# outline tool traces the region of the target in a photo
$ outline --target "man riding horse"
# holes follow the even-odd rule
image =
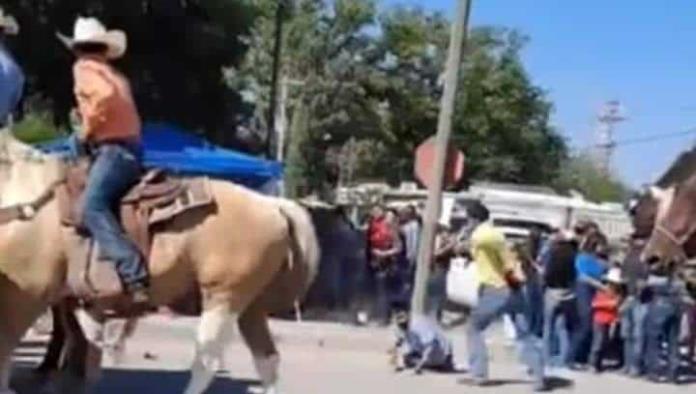
[[[72,138],[89,153],[92,162],[84,193],[83,223],[97,243],[103,256],[113,263],[133,303],[144,305],[148,303],[148,274],[144,258],[136,245],[125,234],[113,209],[125,194],[139,181],[141,174],[141,122],[127,78],[108,62],[122,57],[126,53],[127,43],[125,32],[118,30],[107,31],[100,21],[94,18],[78,18],[74,28],[74,38],[58,35],[77,57],[73,70],[75,83],[74,91],[78,105],[78,113],[81,120],[81,131]]]

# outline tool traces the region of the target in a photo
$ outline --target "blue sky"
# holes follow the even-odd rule
[[[618,99],[625,105],[629,119],[617,127],[616,140],[620,141],[658,134],[675,133],[696,127],[696,3],[692,0],[675,0],[667,2],[640,0],[597,0],[575,1],[553,0],[474,0],[471,25],[498,25],[517,28],[532,38],[523,55],[533,81],[548,91],[550,99],[555,103],[554,125],[558,127],[574,148],[584,148],[593,144],[596,114],[604,101]],[[617,149],[613,162],[614,171],[631,185],[636,186],[652,181],[672,162],[679,152],[690,147],[696,140],[696,134],[675,138],[663,139],[649,143],[626,145]],[[456,0],[382,0],[383,4],[416,5],[453,14]]]

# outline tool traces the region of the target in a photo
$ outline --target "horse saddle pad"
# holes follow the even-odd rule
[[[139,183],[132,188],[121,201],[119,212],[122,227],[127,235],[138,247],[145,258],[149,257],[152,237],[155,232],[155,226],[163,224],[188,211],[213,205],[214,201],[208,178],[203,177],[185,178],[170,177],[160,170],[151,170],[142,177]],[[81,163],[69,169],[66,181],[57,191],[60,208],[62,224],[69,229],[72,236],[68,256],[68,286],[71,293],[80,298],[91,299],[118,296],[123,290],[121,282],[113,264],[106,262],[99,252],[99,247],[89,236],[82,223],[82,197],[88,174],[88,165]]]

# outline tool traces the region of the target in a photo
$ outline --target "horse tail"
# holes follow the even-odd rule
[[[303,270],[306,270],[306,280],[303,290],[298,298],[303,297],[315,279],[318,273],[320,256],[321,252],[317,235],[311,216],[307,210],[296,202],[278,197],[277,201],[281,214],[287,219],[289,227],[289,233],[291,240],[291,248],[288,262],[293,269],[298,268],[293,265],[299,264]]]

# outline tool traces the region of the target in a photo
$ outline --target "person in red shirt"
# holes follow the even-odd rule
[[[610,343],[611,334],[619,320],[619,310],[622,300],[624,292],[624,285],[620,268],[611,268],[604,279],[604,288],[598,291],[595,295],[592,302],[594,328],[593,329],[593,338],[590,359],[590,364],[594,371],[598,373],[602,371],[602,363]]]
[[[373,208],[368,228],[368,238],[370,273],[374,276],[376,296],[376,315],[383,325],[388,326],[392,310],[392,304],[398,297],[402,289],[402,285],[399,268],[399,262],[403,249],[403,243],[401,242],[398,225],[398,219],[396,213],[390,210],[385,211],[382,207],[377,206]]]

